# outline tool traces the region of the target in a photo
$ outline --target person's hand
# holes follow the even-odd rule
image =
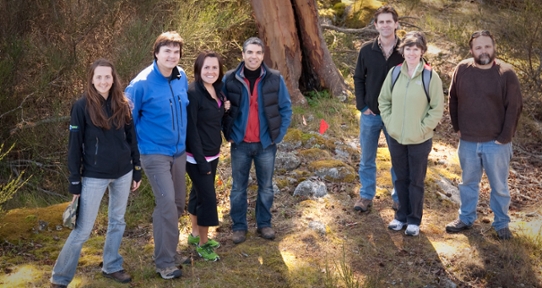
[[[457,131],[458,137],[461,138],[461,132],[459,131]]]
[[[495,143],[499,145],[502,145],[502,143],[496,140],[495,139]]]
[[[229,100],[228,100],[227,99],[224,103],[224,107],[227,112],[230,108],[231,106],[231,104]]]
[[[138,189],[141,183],[141,181],[132,181],[131,190],[132,191],[134,191]]]
[[[371,109],[369,108],[362,113],[365,115],[375,115]]]
[[[72,198],[71,204],[72,203],[76,200],[76,199],[80,197],[80,194],[74,194]]]

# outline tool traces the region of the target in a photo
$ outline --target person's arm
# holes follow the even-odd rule
[[[141,107],[142,103],[142,93],[139,88],[140,85],[137,84],[137,82],[132,82],[126,87],[125,92],[125,96],[129,99],[132,110],[132,114],[133,124],[135,126],[139,125]]]
[[[389,126],[387,124],[391,115],[392,107],[392,97],[391,82],[391,78],[392,70],[390,70],[387,75],[382,86],[378,99],[380,114],[382,120],[385,126]]]
[[[429,109],[425,116],[422,120],[421,126],[424,133],[426,133],[436,128],[441,119],[443,115],[444,109],[444,99],[442,83],[441,79],[435,71],[432,71],[433,75],[432,75],[430,84],[429,89],[429,94],[430,98]]]
[[[449,90],[449,111],[452,125],[455,132],[459,133],[459,137],[460,136],[460,132],[458,122],[458,109],[457,86],[457,81],[459,66],[457,66],[453,74],[452,79]]]
[[[196,161],[198,169],[201,174],[207,174],[211,172],[211,165],[207,161],[203,152],[202,144],[198,129],[198,124],[199,100],[206,96],[197,94],[197,89],[189,89],[187,93],[188,94],[189,104],[187,108],[187,127],[186,144],[193,156]]]
[[[283,78],[284,77],[280,76],[280,84],[278,96],[278,103],[279,113],[281,116],[281,123],[280,132],[274,142],[279,144],[283,139],[287,132],[287,130],[291,122],[292,113],[292,108],[290,96]]]
[[[365,60],[362,53],[363,47],[362,47],[359,54],[356,65],[354,76],[354,83],[356,103],[356,107],[359,111],[364,112],[368,107],[365,101],[366,88],[365,84],[366,78],[367,68],[365,64]]]
[[[81,180],[81,169],[83,152],[83,148],[85,128],[85,107],[82,102],[77,101],[72,107],[69,130],[68,159],[68,168],[70,173],[69,180],[69,192],[72,194],[79,195],[82,189]]]
[[[140,152],[139,154],[137,139],[133,122],[132,118],[131,121],[125,125],[126,140],[129,145],[131,149],[131,156],[133,167],[133,171],[132,178],[133,182],[131,187],[133,192],[139,187],[142,176],[142,171],[140,160]]]
[[[516,74],[511,70],[507,70],[505,74],[504,80],[507,82],[505,83],[506,89],[506,94],[504,98],[505,112],[505,116],[503,125],[502,130],[500,134],[496,140],[498,143],[505,144],[511,142],[515,132],[517,125],[522,109],[522,97],[520,88],[520,84]]]

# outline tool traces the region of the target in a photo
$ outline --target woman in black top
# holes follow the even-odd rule
[[[223,67],[221,59],[217,53],[210,51],[205,51],[200,53],[195,62],[194,69],[195,81],[189,85],[188,94],[189,102],[188,111],[187,142],[187,172],[192,182],[188,206],[188,210],[192,224],[192,232],[188,238],[188,243],[197,246],[196,250],[200,256],[209,261],[216,261],[220,257],[213,251],[221,245],[215,240],[208,238],[208,227],[219,225],[218,218],[215,187],[214,183],[222,140],[221,131],[224,118],[229,116],[225,113],[229,108],[230,103],[225,98],[221,91],[222,87]]]
[[[63,247],[54,266],[51,279],[52,287],[66,287],[73,279],[83,243],[88,240],[98,213],[101,200],[108,187],[109,193],[108,227],[104,246],[102,274],[119,282],[126,283],[131,281],[131,276],[122,270],[123,259],[118,252],[126,224],[124,219],[129,193],[140,186],[141,172],[139,154],[129,103],[122,90],[122,86],[112,63],[104,59],[99,59],[92,64],[89,70],[85,93],[72,107],[71,113],[68,155],[69,181],[69,192],[73,194],[73,202],[79,198],[79,210],[75,228],[70,234]]]

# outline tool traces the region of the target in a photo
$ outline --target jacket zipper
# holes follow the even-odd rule
[[[173,104],[173,102],[170,98],[169,103],[170,101],[170,108],[172,116],[172,130],[175,130],[175,116]]]
[[[94,165],[97,165],[98,150],[99,146],[99,141],[98,137],[96,137],[95,152],[95,158]]]
[[[404,105],[403,117],[403,121],[401,135],[401,140],[404,141],[404,134],[405,126],[404,124],[406,120],[406,105]],[[410,81],[411,83],[411,79],[409,79],[406,86],[404,99],[404,103],[407,103],[407,97]]]

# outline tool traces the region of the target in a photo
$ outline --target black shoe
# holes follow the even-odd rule
[[[109,274],[102,271],[102,273],[104,277],[112,279],[120,283],[129,283],[131,280],[131,276],[123,270],[121,270],[113,273],[109,273]]]
[[[459,219],[457,219],[452,222],[447,224],[446,227],[446,232],[451,233],[459,232],[465,230],[466,230],[472,227],[472,225],[468,225],[464,223]]]
[[[499,239],[504,240],[508,240],[512,238],[512,234],[508,227],[506,227],[497,231],[497,235]]]
[[[67,288],[67,285],[57,284],[51,283],[50,287],[53,288]]]

